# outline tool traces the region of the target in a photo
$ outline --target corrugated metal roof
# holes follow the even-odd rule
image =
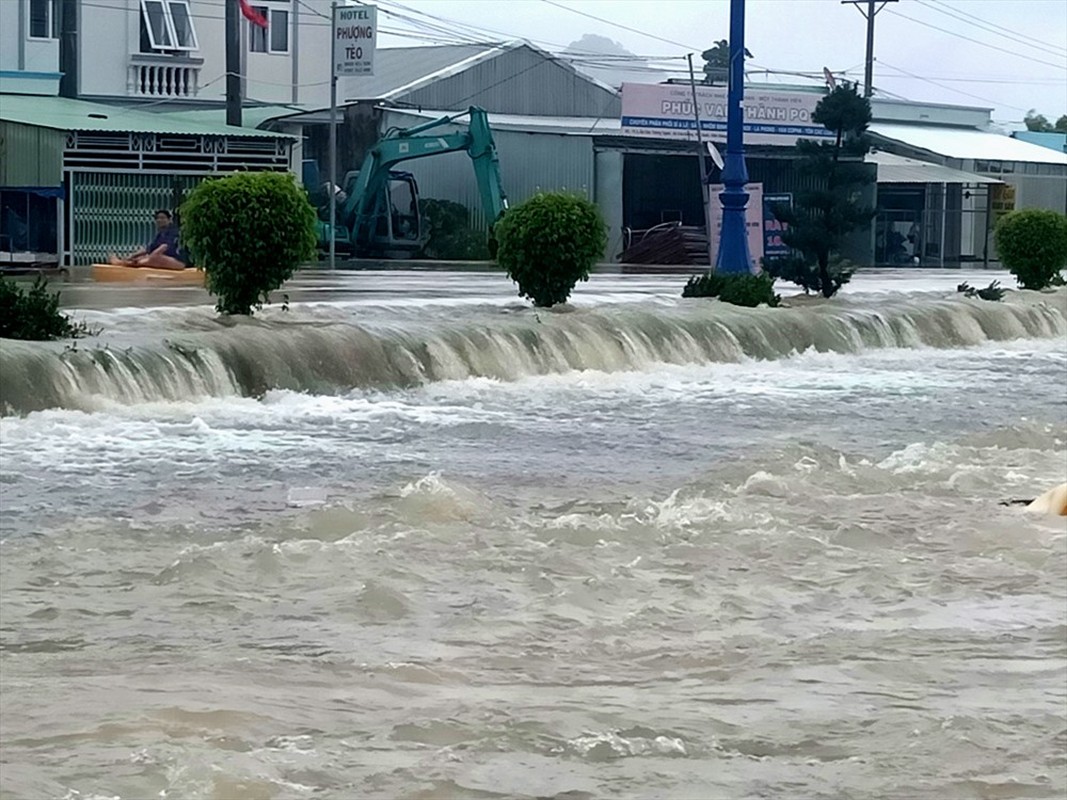
[[[22,124],[67,131],[98,131],[283,138],[293,138],[286,135],[244,127],[233,127],[174,118],[170,115],[52,96],[38,96],[5,94],[0,96],[0,119]]]
[[[1004,135],[973,129],[904,124],[875,123],[869,127],[872,134],[949,158],[1067,165],[1067,155]]]
[[[261,106],[242,109],[242,119],[243,127],[250,128],[257,128],[270,121],[302,113],[301,109],[289,106]],[[217,125],[225,125],[226,117],[226,108],[212,108],[192,110],[159,112],[152,112],[175,119],[202,124]]]
[[[867,155],[864,161],[878,165],[877,180],[879,184],[887,183],[982,184],[995,184],[1003,182],[996,179],[931,163],[883,152],[875,152]]]
[[[481,60],[491,57],[517,45],[513,43],[495,44],[449,45],[427,47],[387,48],[379,49],[375,55],[375,74],[371,76],[341,78],[338,90],[339,102],[389,99],[460,71]]]

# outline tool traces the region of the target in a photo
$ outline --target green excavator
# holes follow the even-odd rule
[[[501,183],[498,158],[487,114],[482,108],[472,106],[466,112],[433,120],[410,128],[389,130],[368,152],[359,170],[350,171],[345,175],[342,193],[337,196],[335,246],[336,252],[363,258],[410,258],[425,246],[429,233],[420,214],[418,187],[413,174],[393,169],[402,162],[464,150],[471,159],[486,218],[492,226],[503,214],[509,205]],[[331,234],[328,201],[318,200],[318,239],[320,251],[328,251]],[[467,129],[459,132],[428,134],[435,128],[451,124],[464,117],[468,117]]]

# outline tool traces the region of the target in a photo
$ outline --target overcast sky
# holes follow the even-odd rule
[[[1035,108],[1052,120],[1067,112],[1067,0],[901,0],[888,4],[877,17],[875,87],[886,94],[914,100],[991,107],[997,122],[1020,123],[1027,109]],[[729,35],[729,0],[381,0],[378,9],[409,18],[381,14],[379,24],[383,29],[409,32],[404,38],[381,33],[379,47],[424,43],[418,36],[439,40],[525,38],[556,52],[588,33],[610,38],[635,54],[676,60],[653,62],[646,70],[648,82],[657,82],[668,75],[657,70],[684,67],[684,54],[703,50]],[[759,70],[818,72],[824,67],[863,80],[866,22],[858,10],[834,0],[747,0],[746,45],[754,57],[747,63],[751,80],[789,83],[798,79],[782,75],[766,77]]]

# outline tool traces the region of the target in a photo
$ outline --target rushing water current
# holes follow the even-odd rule
[[[218,321],[201,290],[69,286],[63,294],[71,313],[102,332],[72,344],[0,342],[0,799],[247,800],[386,798],[722,798],[1063,798],[1067,792],[1067,518],[1039,518],[999,501],[1032,497],[1067,479],[1067,291],[1011,293],[1002,304],[961,298],[954,285],[1005,276],[912,272],[861,275],[832,302],[787,295],[787,308],[751,310],[680,298],[680,277],[595,276],[563,310],[533,312],[499,275],[428,273],[313,274],[293,283],[288,311],[272,306],[252,320]]]

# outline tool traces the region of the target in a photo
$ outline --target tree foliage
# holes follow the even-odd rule
[[[205,181],[192,191],[181,207],[182,239],[196,264],[205,271],[207,289],[217,297],[216,309],[221,313],[249,315],[268,301],[270,293],[281,286],[301,263],[315,257],[315,211],[291,174],[259,172],[238,174]]]
[[[864,188],[876,182],[875,174],[864,162],[864,156],[871,149],[867,129],[871,120],[870,102],[858,93],[855,86],[838,86],[821,99],[812,116],[812,121],[827,128],[835,135],[828,141],[802,139],[797,142],[798,172],[813,179],[816,188],[797,192],[794,207],[780,206],[774,209],[775,217],[789,227],[781,237],[797,254],[790,258],[768,259],[765,266],[774,275],[830,297],[849,281],[854,270],[845,262],[835,262],[833,257],[850,234],[868,224],[876,211],[860,204]]]
[[[729,274],[709,273],[692,277],[683,289],[683,297],[710,297],[739,306],[754,307],[761,305],[777,307],[781,298],[774,293],[774,277],[765,272],[759,275],[743,274]]]
[[[429,198],[419,200],[420,213],[424,228],[429,236],[421,254],[424,258],[450,260],[488,260],[490,256],[487,236],[471,228],[469,222],[469,210],[462,204],[447,200]]]
[[[1067,114],[1060,116],[1053,125],[1044,115],[1036,113],[1036,110],[1032,109],[1024,116],[1024,123],[1029,131],[1038,132],[1052,132],[1067,133]]]
[[[12,279],[0,277],[0,338],[43,341],[67,338],[78,338],[93,333],[84,322],[75,323],[66,315],[59,311],[60,293],[48,291],[48,282],[39,274],[30,288],[22,287]]]
[[[605,223],[596,205],[584,197],[563,193],[540,193],[507,212],[494,227],[494,234],[498,244],[497,261],[518,285],[520,296],[529,297],[537,307],[546,307],[565,302],[579,280],[588,280],[590,269],[602,255],[607,244]]]
[[[1041,209],[1026,209],[1010,212],[999,221],[995,229],[995,244],[998,256],[1006,268],[1014,274],[1021,288],[1039,290],[1053,285],[1060,272],[1067,264],[1067,216],[1054,211]]]
[[[702,52],[701,56],[705,62],[703,69],[705,76],[703,83],[707,84],[728,83],[729,77],[730,58],[729,43],[725,38],[715,42],[713,47]],[[745,47],[744,54],[745,58],[752,58],[752,53]]]

